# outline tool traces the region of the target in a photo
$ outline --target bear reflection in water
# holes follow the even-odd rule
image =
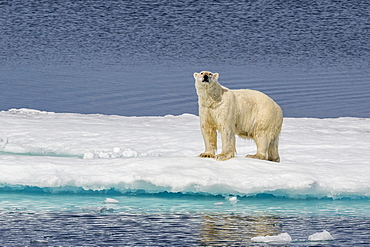
[[[200,239],[201,245],[206,246],[215,245],[220,246],[224,245],[226,246],[250,243],[250,239],[257,236],[276,235],[280,234],[282,230],[282,225],[279,221],[279,218],[274,216],[260,215],[253,216],[235,215],[210,214],[202,216],[202,220],[200,232]]]

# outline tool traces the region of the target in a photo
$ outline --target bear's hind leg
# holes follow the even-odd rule
[[[278,151],[279,136],[276,136],[271,142],[269,146],[268,155],[268,160],[276,162],[280,162],[280,159]]]
[[[265,135],[259,135],[254,138],[257,148],[257,153],[254,155],[248,155],[245,157],[250,158],[265,160],[268,160],[268,150],[270,142],[269,138]]]

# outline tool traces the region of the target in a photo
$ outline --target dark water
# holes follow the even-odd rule
[[[304,200],[260,196],[239,198],[236,204],[230,203],[221,196],[213,196],[170,194],[152,195],[148,194],[136,195],[102,194],[90,192],[90,195],[67,194],[19,193],[1,193],[0,198],[0,246],[268,246],[267,244],[251,242],[251,238],[257,236],[276,235],[286,232],[292,237],[292,242],[287,246],[368,246],[370,242],[369,228],[370,226],[369,199],[355,200],[308,199]],[[308,241],[308,236],[324,230],[329,231],[335,240],[316,242]],[[103,203],[107,195],[118,200],[120,204],[107,204]]]
[[[0,246],[7,246],[268,246],[267,244],[251,242],[251,238],[257,236],[276,235],[286,232],[293,238],[289,246],[367,246],[370,242],[369,229],[370,225],[369,200],[335,200],[325,199],[297,200],[271,197],[247,198],[240,198],[236,204],[230,204],[225,198],[196,195],[165,194],[161,195],[132,195],[128,196],[116,195],[110,195],[119,200],[120,204],[104,204],[105,195],[81,195],[19,194],[1,194],[0,207]],[[308,236],[324,230],[329,231],[335,240],[316,242],[308,241]],[[223,202],[223,205],[214,205],[214,202]]]
[[[0,110],[23,107],[58,112],[97,113],[127,115],[164,115],[168,114],[197,113],[197,98],[193,84],[193,72],[203,70],[217,71],[221,74],[220,82],[229,88],[249,88],[263,91],[275,99],[282,107],[286,117],[337,117],[341,116],[370,117],[370,42],[370,4],[367,0],[347,1],[202,1],[123,1],[116,0],[98,1],[76,0],[59,1],[41,0],[22,1],[18,0],[1,0],[0,8]]]
[[[0,231],[1,235],[0,246],[268,246],[267,244],[251,242],[251,238],[257,236],[276,235],[287,231],[293,240],[288,246],[368,246],[370,242],[369,230],[370,224],[370,218],[341,216],[331,217],[311,217],[297,216],[283,217],[276,215],[230,215],[222,213],[218,214],[167,213],[157,214],[121,214],[57,213],[0,213]],[[315,242],[308,241],[308,236],[317,232],[322,232],[325,228],[336,240]]]

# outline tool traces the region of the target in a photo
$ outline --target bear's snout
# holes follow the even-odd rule
[[[209,76],[208,75],[204,75],[203,78],[203,82],[209,82]]]

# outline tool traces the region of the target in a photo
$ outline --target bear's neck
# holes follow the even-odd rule
[[[216,107],[220,104],[222,100],[223,90],[222,86],[217,82],[213,82],[209,84],[197,84],[197,90],[199,101],[199,105],[202,106],[215,108]]]

